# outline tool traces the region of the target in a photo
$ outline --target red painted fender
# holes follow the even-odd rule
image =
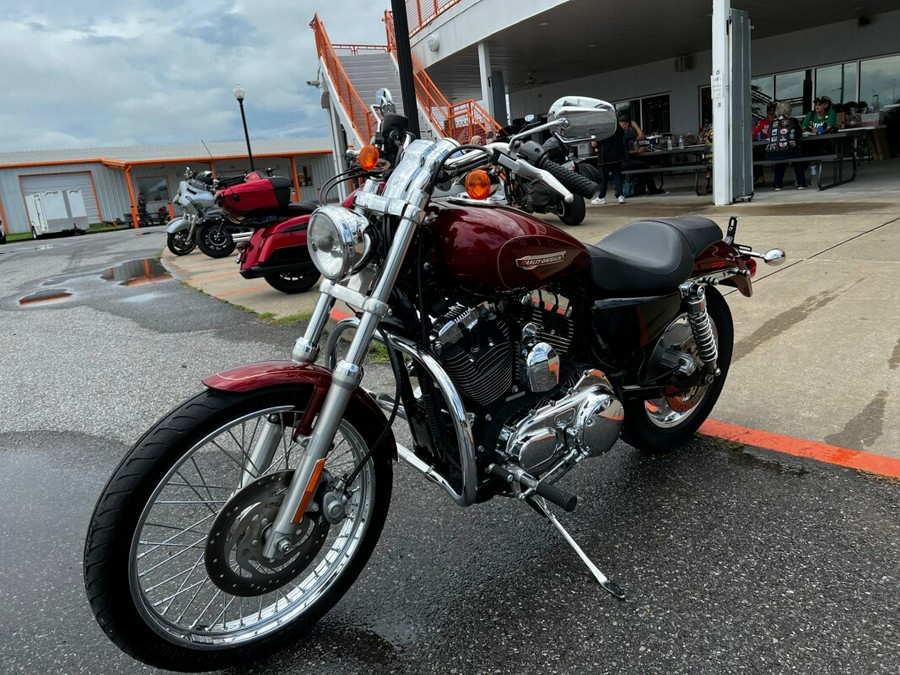
[[[285,385],[310,385],[313,390],[306,412],[298,428],[299,434],[308,435],[312,428],[312,424],[321,407],[331,383],[332,372],[315,364],[300,364],[290,361],[265,361],[240,366],[208,376],[201,381],[210,389],[232,392],[246,392]],[[361,388],[357,388],[353,393],[350,406],[356,405],[378,431],[387,425],[387,420],[382,410],[371,396]],[[393,449],[392,454],[396,459],[396,444],[391,430],[386,440]]]

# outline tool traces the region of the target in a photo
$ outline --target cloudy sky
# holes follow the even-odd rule
[[[327,136],[328,119],[319,104],[318,91],[304,84],[316,77],[317,61],[313,31],[307,26],[317,11],[334,43],[385,43],[382,15],[391,0],[153,0],[113,2],[106,0],[31,0],[6,4],[0,18],[0,60],[4,93],[0,107],[0,151],[163,144],[244,139],[239,110],[231,90],[239,83],[246,89],[245,107],[251,138],[267,139]]]

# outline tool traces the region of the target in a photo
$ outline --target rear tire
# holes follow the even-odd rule
[[[312,387],[289,385],[248,392],[203,391],[165,416],[136,443],[110,478],[91,517],[84,553],[84,578],[91,609],[106,634],[120,649],[145,663],[164,669],[201,671],[225,668],[269,655],[307,630],[345,594],[365,565],[381,533],[391,497],[392,471],[390,442],[382,443],[352,483],[346,518],[334,525],[325,524],[320,509],[306,512],[288,558],[275,564],[259,555],[258,541],[264,541],[266,518],[271,519],[285,491],[275,490],[279,475],[292,471],[304,457],[303,437],[293,438],[312,393]],[[349,475],[382,430],[364,407],[350,402],[326,462],[323,481]],[[269,429],[274,429],[275,453],[268,465],[257,468],[248,455]],[[258,495],[260,482],[270,491]]]
[[[228,228],[222,224],[215,224],[200,227],[196,232],[195,237],[197,245],[204,254],[212,258],[223,258],[229,256],[235,250],[236,245]]]
[[[557,207],[557,215],[564,224],[571,226],[577,226],[584,220],[586,213],[586,207],[584,198],[579,195],[575,195],[571,204],[560,201]]]
[[[709,416],[723,388],[732,358],[734,333],[731,313],[725,300],[715,288],[706,286],[707,310],[718,347],[717,366],[722,372],[711,384],[671,393],[666,397],[650,400],[625,401],[625,418],[622,435],[623,440],[636,448],[653,452],[668,451],[686,442]],[[673,342],[684,345],[685,350],[695,354],[696,347],[693,336],[687,326],[686,314],[681,314],[669,326],[657,343],[657,349]]]
[[[190,235],[190,229],[186,230],[181,230],[177,232],[167,234],[167,247],[174,255],[181,256],[189,254],[196,247],[196,243]]]
[[[318,271],[305,272],[307,273],[293,272],[286,272],[275,274],[265,275],[264,280],[275,289],[286,294],[293,294],[307,291],[314,287],[319,280],[320,276]]]

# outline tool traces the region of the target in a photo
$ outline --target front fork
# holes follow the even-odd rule
[[[292,355],[294,361],[300,363],[314,363],[319,353],[319,344],[336,298],[362,310],[362,317],[346,356],[334,369],[330,387],[323,402],[301,461],[296,469],[263,548],[262,554],[270,559],[281,559],[290,549],[292,535],[303,516],[321,474],[324,463],[348,404],[363,375],[363,362],[380,321],[388,312],[387,300],[394,286],[403,260],[413,240],[418,223],[425,213],[413,207],[404,214],[397,229],[381,275],[372,294],[368,297],[327,280],[322,283],[320,295],[311,320],[303,337],[297,340]]]

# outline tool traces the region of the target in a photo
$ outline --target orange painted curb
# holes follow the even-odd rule
[[[742,427],[723,422],[708,420],[699,428],[699,433],[796,456],[809,458],[819,461],[895,478],[900,478],[900,459],[815,442]]]

